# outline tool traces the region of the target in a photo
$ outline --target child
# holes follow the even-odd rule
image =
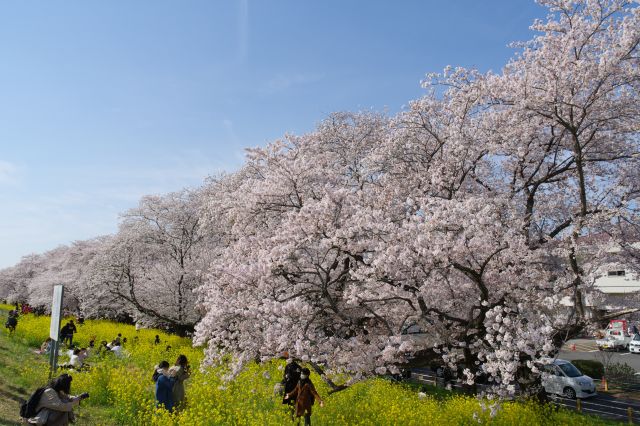
[[[314,386],[309,377],[311,371],[307,368],[302,368],[300,376],[300,380],[293,391],[285,395],[285,400],[294,397],[296,398],[295,411],[295,415],[299,418],[304,416],[304,426],[311,426],[310,416],[311,418],[311,409],[316,397],[319,401],[320,407],[324,407],[324,402],[316,391]]]

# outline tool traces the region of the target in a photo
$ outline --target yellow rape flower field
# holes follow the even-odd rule
[[[89,392],[90,396],[76,411],[78,418],[77,424],[98,425],[284,425],[291,424],[280,398],[273,394],[274,385],[282,378],[283,361],[250,365],[234,382],[224,383],[220,378],[221,368],[201,370],[197,368],[203,357],[202,348],[193,348],[190,340],[155,330],[142,329],[137,332],[133,326],[102,320],[86,320],[73,339],[80,346],[87,346],[90,337],[96,336],[96,344],[103,340],[111,341],[119,332],[129,340],[125,347],[127,357],[91,355],[85,362],[92,367],[87,371],[73,372],[72,393]],[[529,403],[505,403],[494,418],[488,410],[483,410],[477,399],[458,395],[440,397],[433,395],[419,400],[415,387],[395,384],[383,379],[372,379],[332,395],[328,395],[328,388],[316,374],[311,376],[326,404],[322,409],[316,404],[312,418],[313,425],[475,425],[479,424],[512,425],[581,425],[612,424],[599,419]],[[0,400],[4,399],[0,411],[0,424],[18,424],[18,404],[16,394],[27,395],[47,381],[48,373],[47,356],[32,353],[48,337],[49,317],[30,315],[20,317],[15,336],[9,336],[4,328],[0,337]],[[193,368],[192,377],[186,381],[187,407],[177,414],[155,409],[154,398],[153,367],[164,359],[173,364],[179,354],[186,354]],[[5,315],[10,306],[0,304],[0,311]],[[161,345],[153,343],[156,334],[160,335]],[[65,362],[67,357],[61,356],[60,363]]]

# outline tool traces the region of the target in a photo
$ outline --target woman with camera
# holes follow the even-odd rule
[[[77,396],[70,396],[70,386],[73,378],[67,374],[63,374],[52,380],[49,386],[44,389],[40,396],[39,401],[35,409],[36,415],[27,421],[31,424],[54,426],[66,426],[75,421],[73,411],[74,407],[78,406],[81,400],[88,398],[89,394],[87,392]]]
[[[170,377],[174,378],[175,380],[172,393],[174,409],[179,411],[185,403],[185,395],[184,382],[190,375],[190,370],[187,358],[186,356],[181,354],[178,357],[174,366],[170,368],[169,373]]]

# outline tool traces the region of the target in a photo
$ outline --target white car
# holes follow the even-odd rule
[[[630,353],[640,353],[640,334],[635,334],[630,342],[629,341],[628,348]]]
[[[550,364],[544,366],[545,374],[543,375],[542,382],[544,388],[547,393],[558,394],[570,399],[591,397],[597,394],[593,379],[585,375],[569,361],[557,359]]]

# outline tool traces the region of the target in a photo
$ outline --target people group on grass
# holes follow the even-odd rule
[[[297,362],[285,352],[286,364],[283,378],[281,382],[281,387],[283,395],[283,404],[288,404],[291,408],[291,418],[300,420],[300,418],[304,418],[304,426],[311,426],[311,421],[312,407],[317,399],[321,407],[324,407],[324,402],[317,392],[310,378],[310,370],[307,368],[301,368]]]
[[[308,368],[303,368],[291,357],[286,354],[287,359],[283,378],[278,387],[283,398],[282,403],[291,406],[291,420],[304,418],[304,426],[311,426],[312,407],[317,399],[320,406],[324,406],[324,402],[316,390],[310,377],[311,373]],[[164,360],[155,366],[152,378],[155,383],[156,406],[163,407],[171,412],[177,411],[185,406],[185,396],[184,381],[190,377],[190,369],[186,355],[180,355],[177,359],[174,366],[170,367],[169,361]]]
[[[156,404],[159,408],[161,406],[171,412],[181,409],[185,404],[185,396],[184,381],[190,377],[190,367],[186,356],[181,354],[177,359],[174,366],[170,367],[168,361],[164,360],[159,363],[154,369],[153,380],[156,384],[155,390]]]
[[[25,404],[30,402],[31,406],[22,407],[27,411],[21,410],[21,414],[30,424],[66,425],[74,421],[73,408],[89,395],[70,396],[71,376],[65,373],[61,375],[45,387],[39,388]],[[282,403],[289,406],[292,421],[304,419],[304,426],[311,425],[312,407],[317,399],[321,407],[325,404],[316,390],[310,378],[310,370],[301,366],[285,352],[286,363],[283,378],[277,386],[277,391],[282,397]],[[153,380],[155,384],[155,392],[156,406],[163,407],[171,412],[182,410],[186,403],[184,381],[190,377],[190,367],[186,356],[181,354],[172,367],[165,359],[154,367]],[[128,340],[120,333],[110,342],[104,340],[96,347],[96,336],[91,336],[88,347],[79,348],[73,344],[74,336],[77,332],[77,326],[70,319],[60,331],[60,341],[67,344],[69,361],[60,367],[80,371],[86,368],[85,359],[90,355],[104,355],[109,353],[119,357],[124,355],[122,347]],[[53,341],[49,336],[35,352],[41,354],[49,354],[53,347]],[[10,312],[6,326],[15,330],[19,309]],[[160,345],[160,337],[156,334],[153,344]],[[167,352],[172,348],[167,345]],[[133,342],[138,341],[137,335]]]

